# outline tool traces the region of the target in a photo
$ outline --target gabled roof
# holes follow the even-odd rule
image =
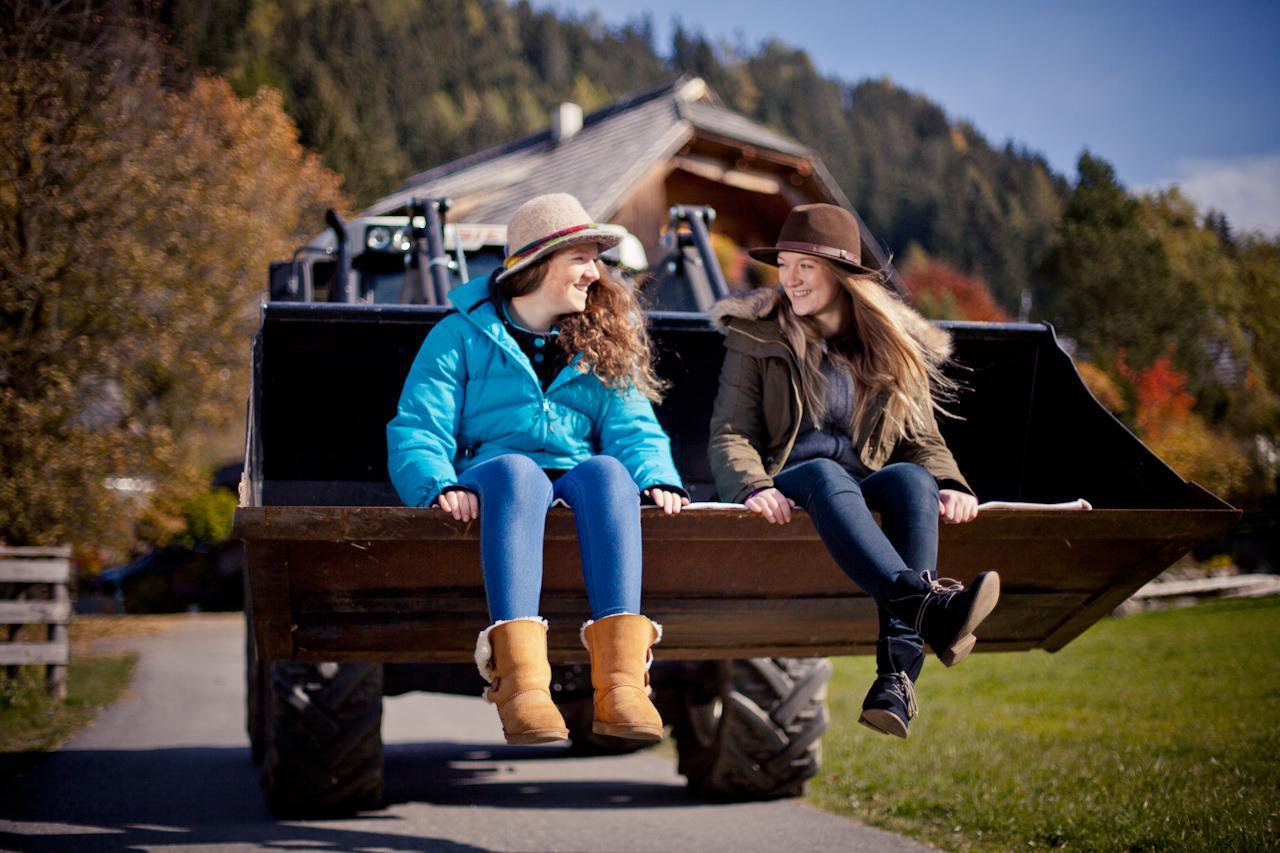
[[[412,197],[453,197],[460,205],[458,217],[470,222],[506,223],[522,202],[542,193],[567,192],[576,196],[595,219],[605,222],[615,214],[631,188],[653,168],[676,154],[697,132],[814,162],[816,174],[838,201],[848,203],[812,150],[723,106],[701,78],[686,76],[629,96],[584,116],[582,128],[572,138],[556,144],[550,129],[472,154],[412,176],[400,189],[369,206],[363,216],[400,212]]]
[[[812,150],[795,141],[721,105],[717,100],[710,102],[693,100],[681,102],[679,106],[682,117],[695,127],[719,137],[749,144],[755,147],[775,151],[795,157],[810,159],[816,156]]]

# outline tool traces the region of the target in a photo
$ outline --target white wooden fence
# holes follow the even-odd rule
[[[0,547],[0,625],[7,626],[5,641],[0,642],[0,665],[6,666],[9,677],[17,677],[19,665],[47,665],[47,683],[51,694],[61,701],[66,696],[66,674],[69,655],[67,628],[71,613],[68,585],[70,578],[70,547]],[[47,642],[15,641],[16,637],[23,625],[47,625]]]

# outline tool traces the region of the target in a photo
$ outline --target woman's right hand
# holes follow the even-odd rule
[[[752,511],[763,515],[771,523],[789,523],[791,519],[791,509],[795,506],[794,502],[787,498],[775,488],[770,487],[756,492],[745,501],[745,506]]]
[[[475,493],[464,489],[453,489],[440,494],[437,499],[436,506],[452,515],[455,520],[468,522],[478,517],[479,508],[478,499]]]

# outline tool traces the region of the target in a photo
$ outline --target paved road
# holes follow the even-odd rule
[[[0,849],[59,851],[120,850],[243,851],[249,850],[400,851],[778,851],[836,850],[919,851],[928,848],[794,802],[719,805],[698,802],[687,795],[670,759],[653,751],[621,757],[570,758],[558,747],[509,747],[502,743],[495,712],[479,699],[419,694],[386,700],[386,809],[351,820],[276,822],[262,806],[243,728],[242,627],[238,618],[205,615],[181,623],[170,633],[126,641],[142,653],[137,674],[126,696],[62,749],[36,766],[5,793],[0,808]]]

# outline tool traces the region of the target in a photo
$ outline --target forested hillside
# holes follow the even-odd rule
[[[392,189],[411,173],[546,126],[550,106],[568,98],[590,109],[683,72],[701,74],[728,105],[816,148],[876,235],[902,256],[913,244],[986,282],[1002,305],[1016,311],[1022,289],[1032,284],[1034,260],[1048,243],[1069,187],[1037,154],[1011,147],[994,147],[967,123],[950,121],[939,106],[884,79],[850,83],[820,75],[805,52],[772,42],[748,52],[715,45],[700,34],[677,30],[670,45],[655,45],[651,24],[641,19],[619,29],[496,0],[318,2],[314,0],[167,0],[160,5],[163,20],[193,68],[224,74],[245,97],[264,84],[280,89],[305,144],[319,151],[327,165],[342,175],[357,204],[367,203]]]

